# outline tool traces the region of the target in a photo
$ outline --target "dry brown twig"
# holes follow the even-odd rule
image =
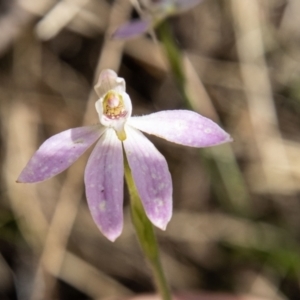
[[[241,72],[245,88],[246,97],[248,105],[250,117],[252,123],[256,146],[258,150],[262,168],[262,172],[257,173],[257,176],[250,176],[254,179],[258,179],[258,182],[253,182],[258,188],[264,186],[270,192],[278,189],[295,190],[296,185],[290,172],[289,163],[278,126],[278,122],[272,94],[272,90],[268,74],[268,70],[265,58],[264,41],[262,35],[262,19],[260,11],[263,9],[257,0],[246,1],[232,0],[231,3],[232,11],[232,15],[234,19],[238,53],[240,60]],[[258,89],[260,90],[260,94],[254,93]],[[258,174],[264,174],[263,179]]]

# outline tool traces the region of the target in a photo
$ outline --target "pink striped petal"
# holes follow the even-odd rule
[[[215,123],[209,119],[202,116],[192,111],[184,110],[174,110],[172,111],[163,111],[139,117],[133,117],[128,120],[128,124],[146,133],[155,135],[175,143],[193,147],[207,147],[217,145],[228,142],[232,140],[229,134],[222,129]]]
[[[147,20],[143,20],[137,19],[139,20],[134,20],[121,26],[113,33],[112,37],[116,39],[127,39],[136,37],[144,33],[149,30],[151,23],[151,22]]]
[[[126,129],[127,139],[123,142],[126,154],[138,192],[140,196],[146,213],[151,222],[156,226],[164,230],[172,215],[172,185],[171,176],[165,159],[163,155],[159,153],[152,143],[139,131],[129,126]]]
[[[17,181],[18,182],[29,183],[40,182],[55,176],[65,170],[79,158],[103,133],[104,129],[98,125],[94,126],[80,127],[67,130],[53,136],[45,141],[40,147],[27,164],[21,173]]]
[[[114,130],[110,128],[108,128],[95,147],[88,161],[85,173],[85,183],[88,205],[94,220],[100,230],[109,240],[113,241],[121,234],[123,226],[123,181],[124,171],[123,160],[122,145]]]

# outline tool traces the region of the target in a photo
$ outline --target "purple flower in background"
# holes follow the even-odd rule
[[[98,141],[88,161],[85,171],[85,183],[87,200],[92,217],[100,230],[109,240],[113,241],[121,234],[123,225],[123,181],[124,174],[123,147],[140,197],[147,215],[153,224],[164,230],[172,215],[172,183],[166,160],[149,140],[143,135],[141,131],[152,134],[178,144],[194,147],[207,147],[222,144],[231,140],[230,136],[216,124],[210,120],[194,112],[185,110],[163,111],[139,117],[131,117],[132,108],[130,97],[125,91],[125,81],[112,70],[104,70],[100,75],[99,82],[94,88],[100,98],[95,105],[99,116],[100,124],[96,125],[69,129],[53,136],[44,142],[30,160],[19,176],[18,182],[31,183],[44,181],[62,172],[78,159],[92,144]]]
[[[204,0],[132,0],[133,4],[141,15],[141,19],[137,19],[123,25],[116,30],[113,34],[113,38],[122,39],[127,39],[136,37],[148,31],[152,28],[156,27],[161,21],[170,16],[179,14],[183,12],[192,8]]]

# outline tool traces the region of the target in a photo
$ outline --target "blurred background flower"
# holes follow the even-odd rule
[[[153,137],[149,137],[167,159],[174,184],[174,214],[166,232],[157,232],[162,251],[162,259],[171,286],[176,290],[194,290],[232,294],[240,294],[274,300],[299,299],[300,289],[300,217],[299,189],[300,173],[299,145],[300,119],[300,49],[299,18],[300,4],[298,0],[206,0],[191,10],[168,19],[168,24],[182,54],[186,88],[194,110],[222,125],[234,137],[234,142],[204,151],[175,145]],[[178,90],[161,45],[146,36],[126,41],[110,40],[110,36],[119,26],[137,17],[129,1],[81,0],[0,0],[0,80],[1,148],[0,273],[0,299],[97,299],[129,297],[134,294],[154,291],[150,275],[140,251],[130,222],[127,198],[125,198],[125,228],[120,238],[113,244],[100,235],[87,209],[83,183],[83,172],[89,152],[66,172],[46,182],[36,185],[22,185],[15,183],[17,176],[40,144],[50,136],[69,128],[95,124],[98,119],[94,106],[96,95],[92,89],[101,69],[110,68],[126,79],[127,89],[133,102],[133,115],[140,115],[162,110],[184,108],[187,104]]]
[[[122,25],[113,32],[112,37],[118,39],[127,39],[136,37],[144,33],[149,32],[153,33],[153,29],[162,22],[165,18],[179,14],[191,9],[199,4],[203,0],[137,0],[132,0],[131,2],[136,9],[140,16],[140,18],[132,20]]]

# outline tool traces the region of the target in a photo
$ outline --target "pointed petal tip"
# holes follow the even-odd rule
[[[105,228],[98,223],[96,223],[96,224],[98,228],[101,232],[109,241],[113,242],[117,241],[116,240],[121,234],[123,230],[123,222],[116,226],[112,226],[112,227]]]
[[[225,131],[224,132],[224,138],[223,141],[219,144],[227,143],[235,141],[234,140],[230,134]]]
[[[169,222],[171,218],[168,218],[168,220],[161,220],[163,219],[154,220],[152,219],[151,221],[153,225],[162,230],[165,231]]]
[[[16,181],[16,183],[29,184],[37,183],[47,180],[38,180],[38,179],[34,177],[32,172],[27,172],[26,167],[25,167],[20,174]]]
[[[16,183],[24,183],[22,184],[31,183],[35,183],[40,181],[37,181],[33,180],[32,176],[30,177],[29,178],[28,173],[27,175],[25,170],[25,172],[24,171],[24,169],[19,176],[16,181]],[[24,175],[23,173],[25,173]]]
[[[96,225],[100,231],[109,241],[113,242],[117,241],[116,240],[121,234],[123,230],[123,222],[122,222],[116,226],[109,227],[105,228],[99,223],[99,221],[94,219],[94,221],[96,224]]]
[[[224,137],[223,141],[220,142],[222,143],[226,143],[235,141],[234,140],[231,136],[231,135],[224,131],[225,135],[224,133]]]
[[[114,242],[115,242],[117,238],[121,235],[121,232],[113,232],[115,233],[109,232],[111,233],[105,234],[103,232],[103,234],[109,241]]]
[[[219,146],[225,144],[230,143],[234,141],[230,135],[226,135],[224,138],[220,138],[216,141],[215,142],[215,143],[205,146],[209,148],[212,147]]]
[[[146,214],[153,225],[161,230],[165,231],[172,217],[172,198],[170,198],[170,201],[171,205],[168,205],[162,212],[161,210],[159,214],[155,213],[154,215],[152,214]],[[157,212],[159,208],[160,207],[156,207],[155,211]]]

